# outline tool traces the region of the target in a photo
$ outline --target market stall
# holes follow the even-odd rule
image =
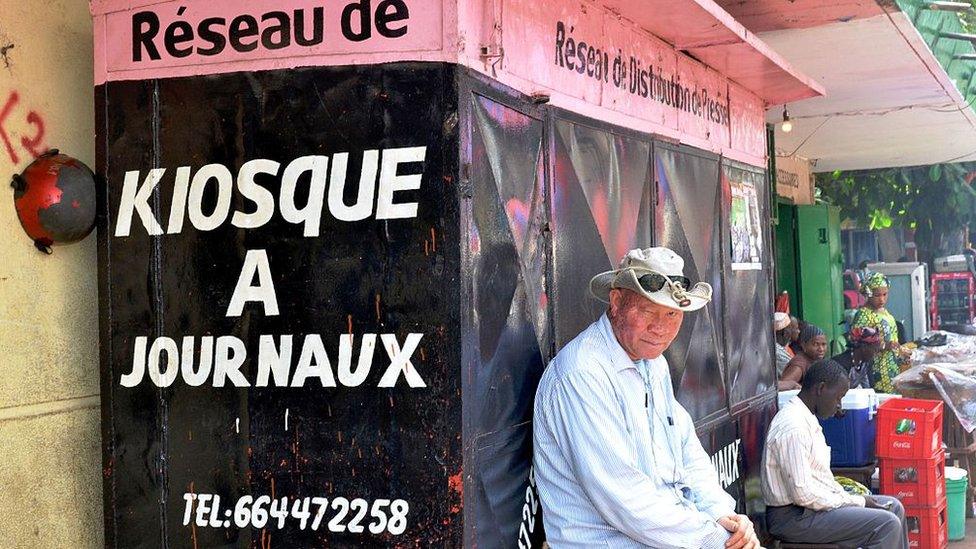
[[[585,292],[586,282],[633,247],[663,244],[680,251],[690,276],[713,283],[717,299],[686,323],[669,357],[678,399],[691,411],[725,488],[754,516],[763,512],[755,486],[765,429],[775,410],[770,291],[771,269],[764,106],[820,93],[819,87],[794,72],[713,4],[692,1],[668,8],[674,20],[630,23],[602,5],[505,1],[496,13],[495,3],[370,1],[318,5],[219,1],[199,5],[94,1],[99,174],[106,179],[100,196],[99,241],[106,539],[109,546],[169,545],[234,546],[380,545],[529,547],[544,539],[531,470],[531,412],[535,386],[547,360],[602,310]],[[739,52],[719,73],[652,34],[672,28],[670,40],[700,39],[683,47],[704,61]]]
[[[965,517],[972,517],[974,488],[971,481],[976,468],[976,337],[936,331],[922,334],[914,341],[905,342],[894,349],[900,373],[893,378],[893,393],[883,393],[861,386],[847,389],[836,414],[819,422],[830,453],[830,469],[845,490],[856,495],[870,494],[897,497],[906,510],[910,546],[944,547],[948,540],[961,540],[965,535]],[[855,345],[850,353],[868,351],[855,361],[878,352],[881,347],[874,333],[864,347]],[[779,392],[779,407],[797,397],[797,390]],[[835,355],[834,360],[846,369],[851,362]],[[856,381],[860,377],[855,368],[848,371]]]

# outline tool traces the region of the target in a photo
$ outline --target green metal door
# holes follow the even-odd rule
[[[799,279],[799,311],[802,319],[818,326],[826,332],[830,350],[828,354],[840,352],[844,345],[842,323],[843,317],[843,290],[839,208],[825,205],[796,206],[797,275]]]
[[[841,222],[840,215],[840,207],[827,206],[828,216],[828,231],[830,262],[830,291],[829,296],[833,306],[833,323],[831,331],[824,330],[833,335],[830,339],[832,349],[828,356],[845,351],[846,345],[843,322],[844,318],[843,277],[843,255],[840,226]]]
[[[799,299],[799,281],[797,265],[796,230],[796,206],[781,201],[778,205],[778,222],[775,227],[776,235],[776,263],[777,295],[784,291],[788,292],[791,312],[795,317],[800,312]]]

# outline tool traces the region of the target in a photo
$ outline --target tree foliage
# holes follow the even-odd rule
[[[965,31],[971,33],[976,31],[976,0],[969,0],[969,3],[974,6],[974,10],[959,12],[959,17]]]
[[[895,227],[914,229],[919,252],[927,260],[937,253],[945,235],[969,226],[976,228],[976,193],[971,184],[976,172],[976,163],[956,163],[912,167],[826,173],[817,175],[817,184],[826,200],[841,207],[841,217],[850,218],[860,226],[874,230]],[[947,250],[955,254],[959,250]]]
[[[893,227],[913,228],[920,259],[929,260],[936,256],[961,251],[944,248],[945,236],[968,227],[976,230],[976,193],[971,184],[976,174],[976,162],[965,162],[912,167],[826,173],[817,175],[817,184],[826,200],[841,207],[841,216],[854,220],[858,226],[875,230]],[[976,33],[976,10],[957,13],[965,33]],[[976,7],[976,0],[963,0],[968,2]]]

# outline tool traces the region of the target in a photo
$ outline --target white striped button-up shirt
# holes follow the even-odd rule
[[[828,510],[846,506],[865,506],[865,501],[862,496],[848,494],[835,480],[830,468],[830,448],[827,444],[820,423],[809,409],[798,397],[794,397],[775,416],[768,431],[762,466],[761,485],[766,503],[771,506],[795,505],[817,511]]]
[[[561,350],[548,366],[538,386],[534,410],[534,466],[548,542],[554,549],[605,546],[626,548],[647,547],[723,548],[729,534],[715,519],[734,513],[735,502],[720,486],[716,472],[697,437],[691,417],[675,399],[665,358],[634,362],[618,344],[605,314]]]

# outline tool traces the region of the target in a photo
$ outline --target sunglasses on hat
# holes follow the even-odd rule
[[[659,291],[670,283],[679,286],[685,290],[690,289],[691,283],[689,278],[682,276],[668,276],[658,273],[650,273],[640,276],[637,280],[640,286],[647,292],[655,292]]]

